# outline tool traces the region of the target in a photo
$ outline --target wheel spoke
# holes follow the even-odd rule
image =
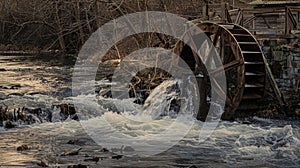
[[[220,38],[219,39],[221,31],[221,30],[219,27],[214,37],[213,41],[212,41],[214,46],[216,46],[216,45]]]
[[[212,58],[215,58],[217,51],[216,53],[216,49],[215,46],[216,48],[218,41],[219,43],[221,30],[219,27],[218,29],[212,40],[213,45],[210,49],[209,54],[208,53],[207,57],[205,61],[205,64],[208,65],[208,63],[212,62]]]
[[[192,40],[190,40],[191,44],[189,44],[193,46],[193,48],[197,48],[197,46],[192,35],[190,33],[189,31],[187,35],[190,37],[188,38]],[[196,64],[197,66],[201,66],[201,61],[199,57],[198,58],[196,53],[195,55],[195,51],[192,50]],[[200,72],[195,72],[198,73]]]
[[[221,37],[220,39],[219,53],[220,55],[221,61],[224,65],[225,53],[225,41],[224,36],[222,39]],[[223,32],[221,35],[222,38],[222,36]]]
[[[215,76],[219,74],[224,70],[225,72],[231,70],[240,66],[241,64],[242,66],[241,60],[235,60],[231,62],[217,68],[209,72],[209,74]]]
[[[214,91],[221,97],[219,98],[226,99],[226,104],[230,105],[232,103],[230,99],[227,97],[226,93],[219,84],[216,80],[215,78],[210,78],[211,82],[211,87],[212,85],[213,91]]]

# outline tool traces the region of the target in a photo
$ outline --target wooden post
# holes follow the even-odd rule
[[[204,19],[205,17],[208,21],[209,19],[209,0],[204,0],[205,4],[203,7],[202,15]]]
[[[285,10],[285,34],[287,34],[285,35],[290,34],[290,27],[289,20],[288,7],[286,7]]]
[[[226,10],[226,3],[225,2],[221,2],[221,13],[222,21],[225,23],[227,23]]]
[[[207,17],[207,15],[206,12],[207,14],[206,9],[207,9],[205,4],[204,6],[203,4],[202,9],[202,17],[205,18]]]
[[[207,96],[206,88],[207,84],[207,77],[198,77],[196,78],[198,85],[200,98],[199,109],[197,115],[197,119],[202,121],[206,121],[205,120],[208,114]]]

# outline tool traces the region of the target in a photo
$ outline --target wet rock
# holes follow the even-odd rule
[[[30,108],[24,107],[23,110],[24,112],[36,115],[36,116],[40,116],[41,112],[42,114],[42,109],[40,108]]]
[[[97,93],[101,96],[105,98],[112,98],[112,94],[111,90],[99,90],[98,93],[96,89],[96,93]]]
[[[30,110],[26,108],[23,107],[22,109],[20,108],[9,110],[8,107],[4,108],[0,106],[0,121],[5,121],[3,125],[8,128],[14,127],[14,126],[13,122],[17,122],[21,124],[31,124],[39,122],[41,122],[41,118],[39,118],[39,110],[35,111],[36,110]]]
[[[110,151],[106,148],[103,148],[102,147],[101,152],[105,152],[105,153]]]
[[[9,97],[14,96],[20,96],[20,97],[24,95],[25,94],[19,93],[12,93],[8,94]]]
[[[30,150],[31,148],[31,147],[25,144],[22,145],[18,147],[17,146],[17,151],[19,151]]]
[[[5,122],[4,127],[5,128],[9,129],[14,128],[15,128],[16,125],[10,120],[9,120]]]
[[[271,150],[275,150],[280,147],[287,146],[292,142],[293,136],[293,129],[291,125],[288,125],[284,127],[285,128],[271,130],[268,134],[264,137],[265,141],[271,145]]]
[[[197,166],[193,165],[188,168],[199,168]]]
[[[74,140],[70,140],[66,143],[69,144],[75,144],[79,142],[80,141],[76,139]]]
[[[134,152],[135,151],[132,147],[128,146],[127,146],[122,150],[125,152]]]
[[[41,92],[29,92],[25,94],[28,95],[32,95],[30,96],[35,95],[43,95],[45,93]]]
[[[23,120],[21,121],[25,122],[27,117],[25,113],[22,112],[20,108],[18,108],[16,114],[17,112],[16,119],[19,120]]]
[[[16,117],[15,108],[12,112],[12,110],[7,111],[6,116],[7,119],[11,121],[16,121]]]
[[[42,123],[46,121],[50,121],[51,122],[52,117],[52,113],[49,109],[35,108],[30,108],[24,107],[22,111],[23,111],[27,114],[31,114],[32,116],[33,121],[40,122]]]
[[[263,110],[258,112],[257,115],[259,117],[263,118],[267,118],[278,119],[283,118],[283,114],[280,112],[280,108],[278,106],[274,105],[270,105],[269,107]]]
[[[10,86],[10,89],[17,89],[21,88],[21,85],[19,84],[14,84]]]
[[[118,160],[122,158],[124,156],[122,155],[116,155],[112,156],[112,159],[114,159]]]
[[[83,148],[80,148],[74,151],[68,152],[66,151],[61,154],[61,156],[72,156],[80,154],[79,153],[79,151]]]
[[[70,88],[64,88],[60,89],[56,92],[55,93],[56,96],[67,97],[73,96],[72,95],[72,89]]]
[[[8,112],[8,107],[4,108],[5,107],[0,106],[0,121],[6,121],[8,118],[7,114]]]
[[[1,89],[10,89],[6,86],[0,86]]]
[[[86,145],[86,141],[82,140],[74,139],[72,139],[68,141],[67,144],[71,145],[84,146]]]
[[[66,168],[88,168],[88,166],[86,165],[79,164],[77,165],[70,165]]]
[[[64,120],[68,118],[69,116],[71,119],[78,120],[78,117],[76,113],[76,110],[73,104],[60,104],[58,105],[57,105],[52,106],[60,109],[60,114],[63,116]]]
[[[35,123],[39,123],[40,121],[40,119],[35,116],[31,114],[30,114],[26,116],[26,118],[25,122],[29,125]]]
[[[242,124],[246,124],[249,125],[253,123],[250,121],[243,121]]]
[[[274,151],[280,147],[283,147],[287,145],[290,141],[289,139],[289,141],[285,140],[280,140],[282,141],[279,141],[272,145],[270,149],[273,151]]]
[[[0,93],[0,100],[3,100],[7,98],[6,94],[5,94],[1,92]]]
[[[16,122],[20,120],[24,122],[25,122],[26,118],[26,114],[23,113],[20,108],[11,110],[8,110],[8,108],[4,109],[3,110],[1,106],[0,109],[0,120],[5,121],[3,120],[8,120]]]
[[[96,165],[101,158],[102,161],[102,158],[95,156],[92,157],[94,158],[88,159],[83,160],[87,162],[90,161],[95,161],[96,163]]]
[[[40,163],[38,163],[38,166],[43,167],[48,167],[48,166],[45,159],[42,159]]]

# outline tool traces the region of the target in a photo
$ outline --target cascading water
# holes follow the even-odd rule
[[[3,78],[9,79],[9,86],[20,82],[20,76],[25,74],[29,79],[18,89],[7,87],[1,90],[0,99],[0,106],[4,107],[9,106],[12,113],[14,108],[26,107],[28,113],[39,107],[43,114],[33,114],[38,123],[28,126],[21,126],[15,129],[8,129],[0,128],[0,166],[25,167],[35,167],[43,160],[51,167],[65,167],[76,164],[90,165],[92,167],[150,167],[189,167],[193,166],[206,167],[227,167],[231,165],[238,167],[298,167],[300,163],[300,125],[299,121],[287,121],[256,118],[248,119],[247,125],[236,122],[219,121],[218,126],[206,141],[199,143],[199,132],[205,123],[200,121],[196,121],[188,112],[192,111],[191,106],[194,100],[189,96],[185,101],[181,90],[176,88],[181,88],[182,81],[174,80],[168,80],[152,91],[144,106],[135,104],[133,99],[116,99],[97,96],[94,102],[92,95],[82,94],[75,97],[70,97],[70,85],[64,83],[63,79],[59,77],[62,73],[70,77],[71,69],[58,67],[50,68],[36,67],[32,65],[25,66],[26,62],[22,61],[8,64],[1,60],[0,65],[8,71],[1,74]],[[82,111],[77,111],[83,119],[79,122],[61,115],[61,109],[51,105],[56,104],[71,104],[75,101],[82,105]],[[132,148],[135,144],[128,140],[129,138],[135,140],[150,151],[156,151],[162,146],[167,145],[166,141],[159,143],[157,141],[162,139],[175,144],[170,148],[161,153],[147,157],[138,156],[134,154],[140,148]],[[174,122],[173,130],[184,128],[190,123],[194,123],[183,138],[178,141],[174,139],[178,132],[174,131],[164,134],[160,133],[170,128]],[[69,152],[81,148],[83,149],[77,155],[71,156],[62,156],[65,151]],[[105,140],[101,143],[97,144],[89,137],[97,134]],[[87,134],[87,130],[82,126],[89,123],[96,128],[91,134]],[[24,144],[30,146],[31,150],[17,151],[17,148]],[[217,103],[209,104],[216,112],[221,110]],[[104,144],[119,140],[120,144],[114,144],[110,148]],[[177,111],[186,112],[185,117],[178,118]],[[183,90],[188,94],[196,88],[191,84],[189,90]],[[31,87],[27,84],[32,80],[39,84]],[[97,85],[111,85],[106,81],[100,81]],[[157,139],[148,140],[155,135],[162,135]],[[126,155],[119,160],[115,159],[117,155]],[[100,158],[98,162],[92,161],[93,157]],[[68,144],[69,140],[74,140],[76,144]],[[121,132],[122,136],[115,134],[117,130]],[[103,148],[107,148],[110,152],[104,152]],[[107,121],[106,125],[98,121]],[[16,64],[21,65],[16,68]],[[12,74],[17,78],[12,78]]]

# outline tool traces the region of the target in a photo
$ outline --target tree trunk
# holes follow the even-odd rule
[[[58,5],[58,1],[56,1],[55,4],[55,18],[58,30],[57,31],[59,43],[62,51],[64,52],[66,49],[65,42],[63,36],[63,26],[61,24],[59,13]]]
[[[78,0],[76,2],[75,10],[76,20],[76,21],[78,25],[79,31],[79,36],[80,44],[81,46],[84,42],[84,32],[82,26],[80,14],[81,14],[80,8],[80,4]]]
[[[88,31],[89,29],[89,34],[90,36],[93,32],[93,30],[90,23],[88,12],[88,10],[85,10],[85,15]]]
[[[96,16],[97,26],[98,28],[101,27],[101,22],[100,18],[101,14],[101,4],[98,0],[96,3]]]

